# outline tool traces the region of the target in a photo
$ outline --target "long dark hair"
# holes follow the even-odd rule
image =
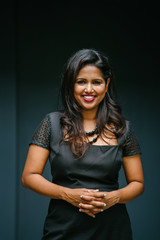
[[[124,134],[125,126],[125,120],[122,114],[121,108],[117,102],[115,96],[115,88],[113,80],[113,75],[112,68],[107,57],[99,51],[92,49],[82,49],[77,52],[71,56],[65,66],[62,78],[61,91],[61,95],[62,101],[64,108],[64,113],[61,118],[61,124],[64,131],[64,135],[62,141],[65,141],[69,143],[72,151],[76,156],[81,157],[84,155],[89,145],[86,134],[83,127],[82,120],[81,108],[77,102],[74,96],[74,86],[77,76],[79,72],[83,67],[87,65],[91,65],[95,66],[100,69],[106,84],[109,77],[110,79],[109,86],[104,98],[99,105],[96,118],[97,127],[99,135],[104,134],[104,130],[106,125],[113,126],[112,131],[116,138]]]

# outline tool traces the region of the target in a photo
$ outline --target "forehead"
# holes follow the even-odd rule
[[[83,67],[79,72],[77,76],[77,78],[81,77],[85,78],[86,77],[95,78],[100,77],[98,78],[103,78],[103,76],[100,70],[100,69],[95,66],[91,65],[87,65]]]

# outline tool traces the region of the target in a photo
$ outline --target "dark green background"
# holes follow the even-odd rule
[[[128,5],[119,1],[90,2],[78,1],[64,3],[60,2],[46,2],[42,4],[38,2],[34,4],[28,1],[20,1],[14,2],[7,0],[1,9],[0,20],[1,33],[0,74],[0,140],[1,166],[0,170],[1,194],[0,201],[1,205],[0,238],[4,240],[37,240],[41,237],[45,215],[47,211],[49,200],[21,187],[21,177],[28,149],[28,144],[35,129],[47,112],[58,110],[58,97],[61,74],[65,62],[72,53],[82,48],[94,48],[102,51],[109,56],[114,71],[119,101],[122,107],[125,117],[132,122],[143,153],[142,158],[145,180],[145,191],[142,196],[127,204],[132,223],[134,240],[151,239],[159,239],[159,199],[160,195],[159,184],[160,153],[159,140],[159,124],[160,120],[159,105],[159,38],[158,7],[150,4],[141,5],[133,1]],[[44,175],[51,180],[49,165],[47,165]],[[125,183],[122,170],[119,178],[122,187]]]

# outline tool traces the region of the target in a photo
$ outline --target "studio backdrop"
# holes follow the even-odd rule
[[[159,136],[158,135],[160,118],[158,98],[159,94],[158,45],[157,23],[158,19],[155,8],[148,5],[142,6],[134,5],[126,6],[118,1],[106,1],[106,4],[87,5],[83,2],[71,2],[63,3],[54,2],[50,5],[33,4],[27,1],[17,2],[8,1],[1,11],[1,33],[0,94],[0,115],[1,179],[1,217],[0,224],[1,228],[0,235],[2,240],[31,240],[40,239],[43,229],[43,224],[47,211],[49,199],[43,197],[22,187],[21,182],[21,177],[27,154],[30,140],[37,126],[47,113],[58,110],[61,106],[59,95],[61,76],[65,62],[76,51],[83,48],[93,48],[104,52],[110,59],[113,69],[117,91],[117,98],[122,108],[124,116],[133,123],[134,129],[142,150],[142,162],[144,170],[145,184],[145,193],[127,205],[128,210],[131,218],[134,240],[149,239],[158,239],[159,233],[159,198],[160,194],[158,185],[160,164]],[[46,165],[44,176],[51,180],[49,164]],[[123,170],[120,173],[120,186],[126,185]]]

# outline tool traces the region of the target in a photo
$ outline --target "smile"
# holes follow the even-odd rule
[[[96,97],[97,96],[89,95],[82,95],[82,97],[86,102],[90,102],[94,101],[94,100]]]

